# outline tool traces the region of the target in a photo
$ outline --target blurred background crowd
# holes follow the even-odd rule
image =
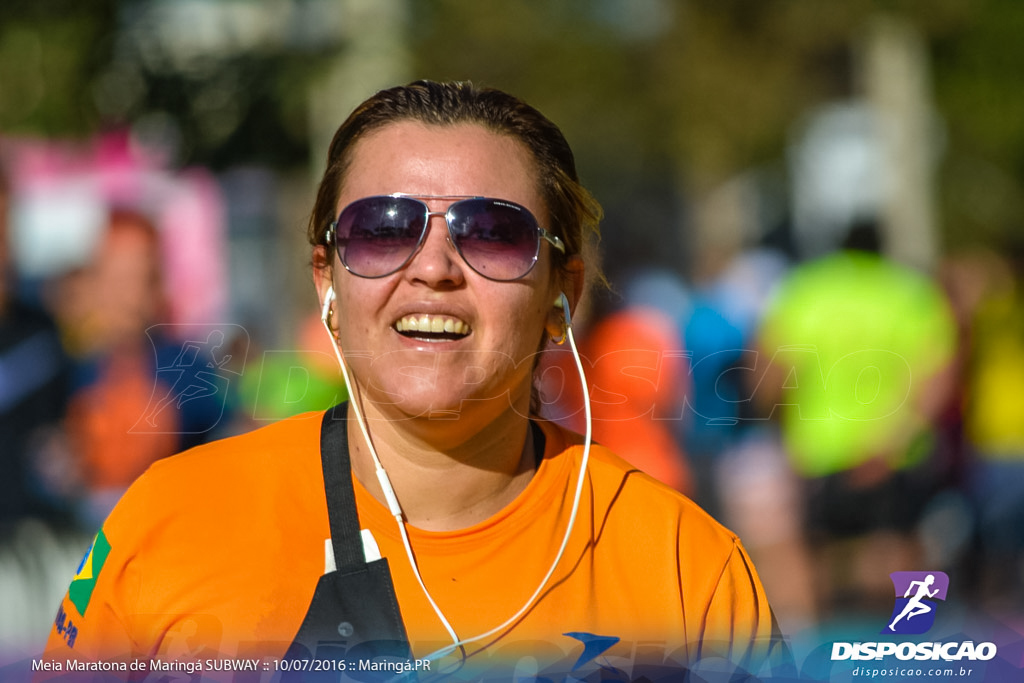
[[[122,491],[155,459],[298,412],[333,405],[347,395],[318,325],[304,229],[328,140],[351,107],[379,88],[417,78],[468,79],[518,94],[560,124],[577,153],[582,179],[606,209],[598,255],[611,286],[595,285],[576,320],[594,405],[595,436],[641,468],[692,497],[741,536],[758,566],[785,632],[813,643],[834,624],[883,624],[893,605],[891,570],[942,570],[951,577],[950,603],[1024,634],[1024,208],[1024,6],[1014,0],[838,0],[827,4],[794,0],[510,0],[502,3],[435,0],[7,0],[0,10],[0,664],[38,652],[61,595],[90,539]],[[579,392],[564,349],[552,349],[540,369],[545,416],[582,430]]]

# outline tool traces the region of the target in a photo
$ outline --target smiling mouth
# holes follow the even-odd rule
[[[446,316],[423,314],[405,315],[394,323],[393,328],[400,334],[411,339],[432,342],[453,341],[466,337],[471,331],[469,324],[457,318]]]

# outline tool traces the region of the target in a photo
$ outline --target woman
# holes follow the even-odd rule
[[[583,438],[531,417],[534,361],[549,339],[571,337],[568,321],[583,289],[585,231],[596,228],[599,209],[578,182],[571,151],[558,129],[533,108],[506,94],[461,83],[421,82],[377,93],[354,112],[334,136],[310,224],[314,279],[326,325],[354,399],[327,414],[299,416],[239,437],[201,447],[155,465],[128,492],[105,526],[65,600],[50,642],[84,656],[174,659],[266,657],[271,671],[339,656],[355,677],[369,676],[374,664],[418,669],[419,676],[574,675],[612,666],[630,674],[689,666],[711,654],[728,657],[735,666],[756,667],[773,635],[771,612],[755,573],[738,540],[690,502]]]

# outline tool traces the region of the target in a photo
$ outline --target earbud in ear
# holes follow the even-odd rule
[[[560,292],[554,303],[555,307],[561,310],[565,318],[566,325],[570,326],[572,325],[569,303],[566,295],[564,292]]]
[[[332,286],[330,286],[325,294],[322,309],[321,321],[329,326],[329,321],[332,311],[331,307],[336,297]]]
[[[346,384],[351,387],[343,356],[341,351],[339,339],[336,336],[331,323],[331,319],[333,316],[333,310],[332,305],[336,298],[333,288],[330,285],[324,295],[321,319],[322,324],[331,341],[331,344]]]

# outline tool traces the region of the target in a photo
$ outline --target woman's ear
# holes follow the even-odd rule
[[[573,315],[582,296],[584,284],[584,262],[577,254],[570,257],[559,273],[559,290],[555,294],[546,326],[547,331],[551,339],[560,344],[565,340],[566,328]],[[567,302],[569,310],[564,310]]]

